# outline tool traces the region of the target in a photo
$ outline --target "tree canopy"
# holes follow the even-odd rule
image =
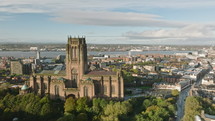
[[[146,97],[132,98],[128,100],[123,101],[119,100],[110,100],[101,98],[97,98],[89,99],[86,97],[78,98],[74,98],[70,97],[65,100],[66,101],[52,100],[48,96],[40,97],[34,94],[30,93],[30,94],[21,95],[17,95],[7,94],[2,98],[0,100],[0,120],[4,121],[11,120],[15,117],[19,117],[19,120],[26,121],[51,121],[55,120],[60,121],[129,121],[133,120],[140,121],[168,121],[172,117],[174,117],[175,112],[176,108],[175,101],[175,97],[166,99],[153,97]]]
[[[200,115],[202,107],[200,103],[200,101],[197,97],[191,96],[192,97],[188,97],[186,98],[185,107],[185,114],[183,118],[183,121],[194,121],[194,117],[197,115]]]

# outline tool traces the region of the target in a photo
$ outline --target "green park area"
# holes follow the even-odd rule
[[[40,97],[32,93],[24,95],[19,95],[13,91],[5,90],[1,90],[0,105],[0,121],[7,121],[11,120],[15,117],[22,121],[66,121],[173,121],[174,119],[176,108],[176,100],[173,96],[165,99],[163,98],[159,98],[150,96],[146,97],[132,98],[128,100],[112,100],[100,98],[96,98],[90,99],[85,97],[81,98],[77,98],[75,99],[71,97],[66,99],[65,101],[57,100],[51,100],[48,96]]]
[[[198,115],[199,116],[200,116],[202,111],[203,111],[207,114],[211,115],[215,115],[215,104],[212,100],[208,98],[204,98],[195,96],[190,96],[192,97],[188,97],[186,98],[185,107],[185,114],[183,118],[183,121],[195,121],[195,118],[194,117]]]

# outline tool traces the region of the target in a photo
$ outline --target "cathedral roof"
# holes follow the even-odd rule
[[[91,71],[86,75],[98,75],[100,76],[105,75],[116,75],[116,72],[110,71],[106,71],[103,70],[99,71]]]
[[[38,75],[42,75],[49,76],[47,75],[52,76],[65,76],[66,74],[65,70],[58,71],[52,70],[43,70],[42,72],[38,73],[35,74]]]

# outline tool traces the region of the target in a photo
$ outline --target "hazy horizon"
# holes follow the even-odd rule
[[[203,45],[205,44],[194,44],[196,43],[192,44],[165,44],[167,43],[163,44],[145,44],[129,43],[86,43],[89,45],[136,45],[151,46],[215,46],[215,44],[210,45],[208,44]],[[60,44],[65,44],[66,46],[67,42],[0,42],[0,46],[2,43],[2,45],[7,44],[13,45],[20,44],[27,44],[25,45],[32,44],[36,44],[40,45],[45,44],[55,44],[53,45]]]

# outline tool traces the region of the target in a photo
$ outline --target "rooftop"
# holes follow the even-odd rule
[[[57,71],[53,70],[43,70],[42,72],[38,73],[35,74],[38,75],[44,75],[57,76],[65,76],[66,74],[65,70],[60,70],[62,71],[56,70]]]
[[[116,72],[111,71],[107,71],[101,70],[103,71],[91,71],[88,73],[86,74],[89,75],[116,75]]]

